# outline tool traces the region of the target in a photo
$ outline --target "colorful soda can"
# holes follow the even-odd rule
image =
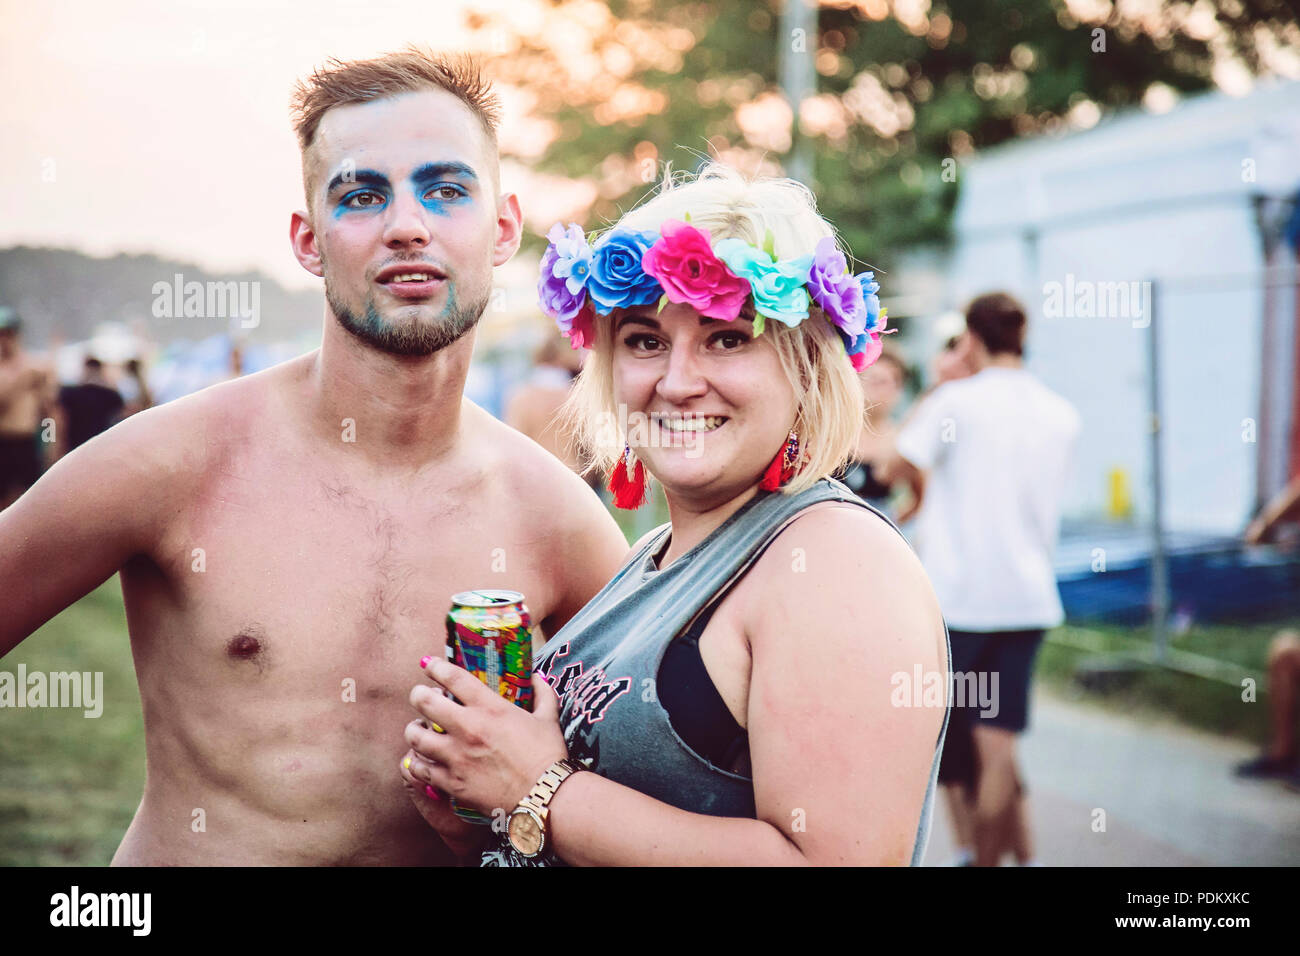
[[[531,617],[520,592],[501,589],[481,589],[454,594],[446,622],[448,659],[473,674],[508,701],[531,712],[533,706]],[[491,823],[490,818],[470,809],[456,806],[453,800],[455,813],[463,819],[479,823]]]

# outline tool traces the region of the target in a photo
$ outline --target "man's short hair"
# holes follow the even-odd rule
[[[469,55],[439,54],[411,45],[404,50],[367,60],[348,61],[332,58],[306,78],[296,83],[291,100],[293,124],[304,159],[304,182],[306,186],[306,154],[313,142],[321,120],[329,110],[340,106],[370,102],[406,93],[437,89],[444,90],[459,99],[478,118],[494,154],[497,148],[497,131],[500,114],[500,102],[476,60]]]
[[[1025,313],[1018,301],[1006,293],[996,292],[979,296],[970,303],[966,311],[966,322],[968,330],[982,343],[991,355],[1006,354],[1023,355],[1026,321]]]

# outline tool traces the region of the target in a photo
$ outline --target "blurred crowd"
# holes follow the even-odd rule
[[[38,353],[25,348],[22,320],[14,309],[0,305],[0,511],[12,503],[56,461],[115,424],[156,404],[242,374],[247,370],[243,346],[224,337],[169,349],[151,362],[144,357],[152,350],[128,334],[117,332],[81,344]],[[261,356],[260,367],[271,364],[273,356]]]
[[[136,357],[110,367],[93,354],[85,354],[79,376],[73,382],[61,382],[51,361],[28,353],[23,346],[21,320],[12,309],[0,308],[0,509],[8,506],[30,487],[51,464],[117,422],[154,404],[140,361]]]

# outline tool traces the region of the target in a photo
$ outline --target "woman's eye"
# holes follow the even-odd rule
[[[731,349],[738,348],[747,342],[748,338],[742,334],[734,332],[725,332],[715,336],[714,342],[719,344],[725,349]]]
[[[658,348],[660,342],[655,336],[642,333],[629,336],[625,339],[625,344],[632,349],[652,351]]]

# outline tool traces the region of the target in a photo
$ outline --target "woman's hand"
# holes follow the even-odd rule
[[[418,812],[462,862],[469,862],[475,852],[482,849],[486,839],[486,827],[464,820],[456,815],[447,797],[436,790],[429,783],[431,766],[413,750],[408,750],[400,765],[400,773],[409,794]],[[418,720],[411,723],[419,728],[422,722]],[[410,726],[406,734],[410,737]]]
[[[495,818],[511,812],[552,764],[568,755],[559,720],[558,698],[542,676],[533,674],[534,710],[531,714],[500,697],[467,671],[436,656],[429,661],[424,673],[460,703],[424,684],[414,686],[409,701],[426,722],[444,732],[425,728],[418,719],[407,726],[406,739],[419,763],[411,765],[420,771],[415,778],[431,784],[437,791],[455,798],[458,804]]]

